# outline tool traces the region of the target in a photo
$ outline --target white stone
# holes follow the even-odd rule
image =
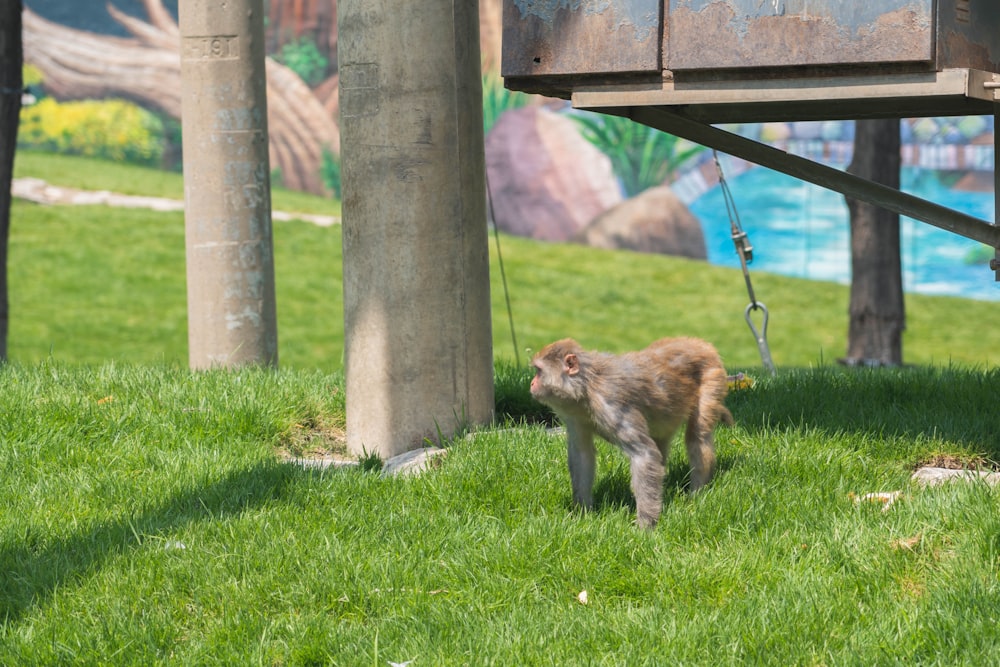
[[[395,456],[385,461],[381,474],[385,476],[404,476],[420,474],[433,465],[433,460],[448,453],[446,449],[433,447],[414,450]]]
[[[166,212],[184,210],[184,201],[157,197],[118,194],[107,191],[86,191],[51,185],[40,179],[27,177],[12,179],[11,192],[14,197],[40,204],[51,205],[105,205],[113,207],[147,209]],[[272,211],[272,219],[278,221],[287,221],[298,220],[326,227],[340,224],[341,217],[313,214]]]
[[[332,457],[313,458],[305,457],[292,457],[285,460],[289,463],[307,469],[317,469],[324,470],[330,468],[354,468],[359,466],[358,461],[345,460]]]
[[[921,486],[935,486],[950,481],[958,480],[965,481],[980,480],[988,484],[993,485],[1000,483],[1000,473],[995,472],[979,471],[964,469],[955,469],[931,467],[923,467],[914,472],[911,478]]]

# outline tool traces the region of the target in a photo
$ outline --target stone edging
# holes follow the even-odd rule
[[[184,201],[166,198],[118,194],[106,190],[90,191],[52,185],[41,179],[33,178],[18,178],[12,180],[11,193],[13,197],[46,205],[102,205],[125,208],[139,208],[167,212],[184,210]],[[272,211],[272,220],[281,221],[299,220],[325,227],[340,224],[341,220],[339,216]]]

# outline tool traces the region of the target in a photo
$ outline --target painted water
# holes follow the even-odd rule
[[[846,284],[850,283],[850,263],[848,211],[843,195],[758,166],[727,180],[744,229],[754,249],[751,270]],[[955,296],[1000,302],[1000,287],[986,263],[970,263],[968,257],[983,249],[980,243],[908,218],[901,218],[901,245],[904,291],[914,293]],[[959,191],[948,188],[937,172],[915,168],[903,168],[902,189],[906,192],[991,222],[994,216],[993,193]],[[710,263],[738,268],[739,262],[730,235],[730,225],[720,186],[715,186],[689,204],[691,211],[702,221]]]

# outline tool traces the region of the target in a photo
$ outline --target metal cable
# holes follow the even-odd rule
[[[513,345],[516,365],[520,367],[521,363],[519,349],[516,337],[510,297],[509,292],[501,249],[498,227],[496,223],[493,202],[493,197],[489,182],[488,171],[486,169],[485,180],[489,210],[489,216],[493,228],[494,236],[506,305],[511,336]]]
[[[713,149],[713,157],[731,228],[731,234],[741,266],[750,302],[745,310],[744,317],[756,341],[763,365],[773,376],[777,373],[771,356],[767,339],[767,330],[769,319],[769,312],[765,304],[757,300],[753,287],[748,266],[753,260],[753,248],[746,233],[743,229],[733,197],[724,175],[717,151]],[[762,324],[759,330],[751,318],[751,313],[757,310],[762,311]]]

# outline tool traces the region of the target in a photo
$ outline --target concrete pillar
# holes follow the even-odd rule
[[[185,0],[178,5],[182,45],[182,118],[185,188],[189,350],[189,362],[192,369],[253,363],[277,365],[277,336],[271,219],[262,0]]]
[[[461,423],[487,423],[493,416],[492,348],[478,16],[478,3],[465,0],[342,0],[339,5],[338,59],[340,69],[344,279],[348,448],[353,452],[376,452],[387,458],[453,433]]]

